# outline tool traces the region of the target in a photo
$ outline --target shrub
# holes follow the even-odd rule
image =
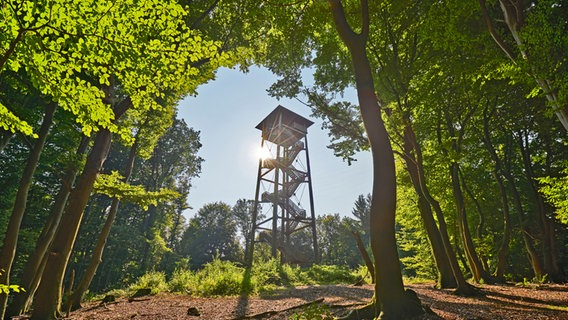
[[[255,262],[252,269],[251,282],[253,285],[253,292],[268,291],[281,286],[289,286],[293,284],[291,283],[296,276],[286,265],[282,266],[276,258],[272,258],[267,260]]]
[[[239,267],[228,261],[223,261],[217,258],[216,258],[211,262],[206,264],[203,269],[202,269],[196,273],[194,289],[191,291],[202,296],[213,296],[236,295],[240,293],[242,281],[243,283],[244,268]]]
[[[145,288],[150,288],[152,293],[155,294],[163,292],[168,291],[168,285],[166,279],[165,273],[161,272],[150,272],[145,274],[141,277],[133,284],[129,287],[129,291],[134,291]]]
[[[183,293],[191,293],[195,290],[196,276],[191,270],[183,269],[177,269],[173,272],[171,280],[168,283],[169,288],[170,292]]]
[[[356,282],[359,278],[357,274],[348,268],[344,266],[328,265],[314,265],[307,269],[303,272],[303,276],[304,282],[309,282],[312,284],[331,284],[348,283],[352,283]]]

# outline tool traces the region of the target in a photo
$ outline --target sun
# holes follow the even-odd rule
[[[257,158],[263,161],[267,159],[273,158],[272,157],[270,150],[265,146],[263,147],[259,147],[256,152]]]

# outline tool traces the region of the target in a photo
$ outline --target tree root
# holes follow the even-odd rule
[[[401,302],[394,306],[390,306],[389,310],[382,310],[381,314],[379,315],[378,319],[383,320],[401,320],[420,319],[424,319],[424,316],[429,313],[434,315],[437,317],[428,307],[423,305],[417,295],[416,292],[410,289],[406,289],[404,293],[404,298]]]

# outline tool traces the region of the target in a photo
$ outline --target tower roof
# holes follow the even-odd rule
[[[258,124],[256,128],[262,131],[262,136],[265,140],[288,147],[292,145],[302,138],[307,134],[307,128],[313,124],[313,122],[299,115],[280,105],[278,105],[275,109]]]

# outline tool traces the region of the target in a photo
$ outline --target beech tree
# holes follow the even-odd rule
[[[108,210],[107,217],[99,235],[88,266],[78,283],[71,296],[67,304],[70,304],[72,309],[80,308],[83,296],[89,287],[102,258],[104,249],[118,210],[121,197],[144,206],[149,202],[156,199],[156,191],[153,195],[146,192],[137,193],[135,188],[127,186],[127,190],[121,190],[117,193],[112,190],[106,190],[100,188],[99,192],[107,193],[110,196],[114,195],[112,202]],[[170,115],[164,119],[159,113],[153,112],[149,112],[139,125],[134,125],[138,130],[134,138],[134,142],[130,148],[128,155],[128,159],[124,166],[124,174],[122,182],[127,183],[132,173],[137,154],[141,153],[146,156],[149,152],[144,149],[152,149],[157,141],[156,137],[161,136],[161,133],[171,124],[171,112],[164,112],[165,115]],[[121,184],[117,184],[111,181],[111,187],[118,187],[120,190]],[[146,191],[142,187],[140,191]],[[139,200],[143,200],[142,204]]]
[[[556,0],[538,1],[500,0],[493,4],[488,5],[485,0],[479,0],[479,4],[489,32],[497,45],[513,64],[513,68],[526,72],[529,78],[523,81],[536,83],[536,87],[532,89],[531,96],[544,95],[548,102],[548,110],[555,113],[564,128],[568,131],[568,83],[567,79],[568,65],[563,57],[568,49],[568,38],[566,24],[566,4]]]
[[[70,196],[65,216],[65,226],[55,237],[53,248],[58,255],[50,255],[46,267],[51,277],[44,278],[39,288],[39,300],[34,309],[34,317],[53,317],[58,304],[61,282],[71,247],[81,221],[82,214],[97,174],[106,156],[112,132],[120,132],[127,141],[131,140],[127,128],[116,121],[130,108],[142,113],[151,109],[160,109],[167,100],[174,101],[182,95],[193,91],[196,86],[212,76],[212,71],[218,66],[232,63],[229,55],[220,53],[218,43],[207,39],[184,24],[183,17],[186,13],[180,5],[174,2],[159,2],[147,1],[134,4],[125,2],[91,3],[82,2],[72,6],[58,2],[14,1],[2,6],[3,21],[0,26],[3,30],[5,50],[0,61],[1,70],[17,71],[21,69],[30,76],[35,87],[59,106],[74,113],[85,134],[98,132],[84,170]],[[2,125],[5,130],[16,131],[35,136],[28,124],[2,105]],[[196,65],[206,63],[210,67],[198,69]]]
[[[16,254],[16,249],[18,236],[21,224],[27,204],[28,193],[32,182],[33,175],[38,164],[40,156],[47,138],[49,130],[53,122],[54,113],[56,108],[55,104],[47,104],[43,121],[39,133],[38,138],[30,152],[20,183],[16,196],[13,208],[4,238],[2,249],[0,256],[0,270],[3,270],[0,276],[0,283],[9,284],[9,277],[13,260]],[[3,310],[5,309],[7,300],[7,294],[1,294],[0,307],[2,310],[0,317],[4,316]]]

